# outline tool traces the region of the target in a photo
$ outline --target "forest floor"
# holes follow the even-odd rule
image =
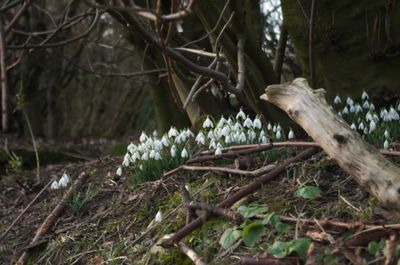
[[[132,184],[132,174],[126,173],[119,177],[115,173],[123,157],[102,155],[96,158],[87,157],[81,161],[47,165],[40,168],[40,182],[36,183],[36,169],[10,171],[0,177],[0,264],[14,264],[25,250],[29,254],[28,264],[194,264],[175,246],[164,248],[159,245],[163,237],[170,235],[185,226],[188,212],[182,198],[182,187],[187,187],[192,201],[213,204],[219,203],[244,186],[254,181],[254,177],[228,173],[189,171],[179,171],[159,180],[140,184]],[[399,247],[393,247],[390,229],[367,229],[366,224],[385,225],[399,223],[398,217],[392,214],[366,193],[350,176],[343,172],[337,164],[321,151],[307,160],[292,163],[281,173],[234,205],[232,209],[245,217],[237,224],[222,217],[213,218],[181,240],[193,250],[208,264],[302,264],[305,257],[314,264],[383,264],[399,255]],[[48,188],[35,200],[36,195],[51,181],[60,178],[65,171],[74,182],[83,171],[87,177],[69,199],[64,209],[40,240],[31,244],[39,226],[59,202],[66,190],[52,190]],[[275,150],[276,164],[301,152],[304,148],[281,148]],[[207,162],[202,165],[234,168],[234,160]],[[255,161],[245,170],[252,170],[266,165],[256,153],[248,157]],[[246,263],[246,257],[257,257],[265,263]],[[163,213],[163,222],[155,223],[154,218],[159,210]],[[17,218],[31,201],[35,201],[21,217]],[[306,191],[303,187],[314,187],[315,191]],[[390,158],[398,164],[400,158]],[[299,196],[299,190],[303,190],[304,194]],[[15,221],[9,231],[5,231]],[[273,257],[283,258],[276,261]],[[376,230],[374,235],[369,230]],[[220,243],[225,244],[226,250]]]

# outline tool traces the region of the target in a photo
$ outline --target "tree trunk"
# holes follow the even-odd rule
[[[390,161],[382,156],[376,149],[364,141],[358,133],[351,129],[348,124],[334,113],[332,108],[327,104],[323,90],[312,90],[305,79],[299,78],[289,84],[275,85],[268,86],[261,98],[274,104],[283,110],[311,136],[324,150],[330,157],[336,160],[343,170],[355,178],[358,183],[385,205],[400,212],[400,168]]]

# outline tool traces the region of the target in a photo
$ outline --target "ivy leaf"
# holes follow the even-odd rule
[[[290,255],[293,251],[294,252],[303,260],[305,260],[307,257],[307,253],[309,248],[311,244],[311,240],[308,238],[298,238],[289,242],[288,247],[288,252]]]
[[[219,242],[225,250],[229,248],[240,238],[241,232],[241,231],[235,228],[229,228],[225,230],[221,237]]]
[[[256,205],[245,206],[243,205],[238,208],[238,212],[245,218],[250,218],[255,216],[255,215],[264,213],[268,211],[268,209],[269,208]]]
[[[288,224],[284,223],[280,221],[279,221],[275,223],[274,228],[275,228],[277,232],[282,234],[286,233],[291,230],[292,226]]]
[[[258,240],[260,240],[265,230],[264,226],[262,224],[258,223],[252,223],[243,228],[242,237],[244,244],[249,247],[253,247]]]
[[[282,258],[286,257],[289,253],[288,252],[288,242],[276,241],[269,250],[268,252],[272,255],[277,258]]]
[[[313,200],[321,196],[321,191],[318,187],[312,186],[304,186],[297,191],[293,194],[297,197],[301,197],[306,199]]]

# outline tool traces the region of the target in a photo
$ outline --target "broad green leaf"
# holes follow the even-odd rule
[[[298,238],[289,242],[288,247],[288,253],[290,254],[293,252],[295,252],[300,258],[304,260],[306,259],[308,250],[311,244],[311,240],[308,238]]]
[[[307,199],[313,200],[321,196],[321,191],[318,187],[312,186],[303,186],[303,187],[296,191],[294,195],[297,197],[301,197]]]
[[[238,208],[238,212],[245,218],[250,218],[255,216],[255,215],[264,213],[268,211],[268,209],[269,208],[256,205],[245,206],[243,205]]]
[[[289,253],[288,252],[288,243],[280,241],[276,241],[269,250],[268,252],[272,255],[277,258],[282,258],[286,257]]]
[[[241,232],[241,231],[234,228],[229,228],[225,230],[221,237],[219,242],[225,250],[229,248],[240,238]]]
[[[373,241],[369,243],[367,249],[370,254],[374,256],[375,256],[379,249],[379,244],[375,241]]]
[[[280,218],[272,213],[268,214],[261,222],[263,225],[267,225],[268,224],[274,227],[276,224],[276,223],[280,222]]]
[[[282,234],[286,233],[292,229],[292,226],[288,224],[287,224],[279,221],[275,223],[274,227],[278,233]]]
[[[264,226],[262,224],[258,223],[252,223],[243,228],[242,237],[244,244],[249,247],[253,247],[258,240],[260,240],[265,230]]]

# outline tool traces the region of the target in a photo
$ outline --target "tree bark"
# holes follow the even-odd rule
[[[400,168],[390,161],[382,156],[376,149],[364,141],[359,134],[352,130],[348,124],[333,112],[333,110],[327,103],[325,99],[324,90],[312,90],[305,79],[301,78],[297,78],[292,83],[279,85],[272,85],[268,86],[261,98],[272,103],[283,110],[311,136],[324,150],[329,156],[336,160],[343,170],[355,178],[358,183],[387,207],[400,211]]]

